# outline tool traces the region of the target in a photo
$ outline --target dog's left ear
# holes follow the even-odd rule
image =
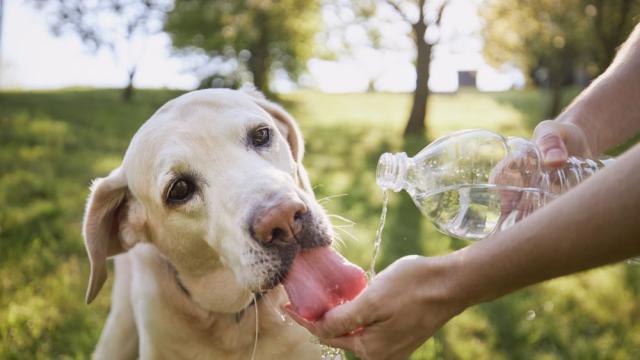
[[[123,169],[119,167],[113,171],[105,178],[101,178],[94,181],[86,207],[83,225],[83,235],[87,252],[91,266],[90,280],[86,295],[86,302],[91,303],[102,287],[107,277],[107,269],[106,262],[107,258],[125,252],[140,240],[144,221],[136,209],[137,202],[131,200],[125,175]]]
[[[278,129],[287,140],[294,159],[297,165],[297,173],[299,184],[304,190],[312,194],[313,193],[308,176],[302,162],[304,155],[304,141],[296,121],[293,117],[280,106],[267,100],[259,93],[257,94],[251,94],[255,102],[275,119]]]

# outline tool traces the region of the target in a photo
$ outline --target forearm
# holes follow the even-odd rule
[[[517,289],[545,280],[617,261],[640,254],[640,166],[640,145],[627,152],[612,165],[577,187],[533,214],[513,227],[490,238],[448,255],[441,259],[449,273],[449,293],[467,306],[496,298]]]
[[[599,154],[626,140],[640,130],[640,23],[622,47],[613,62],[605,72],[599,77],[584,91],[576,99],[563,113],[558,116],[557,121],[574,123],[584,131],[592,151],[595,154]]]

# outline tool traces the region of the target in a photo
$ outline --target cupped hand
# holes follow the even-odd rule
[[[296,321],[318,337],[322,343],[330,346],[342,348],[353,352],[362,359],[405,359],[445,323],[464,309],[464,303],[452,296],[447,279],[447,268],[439,258],[428,258],[417,256],[409,256],[400,259],[381,272],[361,294],[352,301],[336,307],[328,312],[318,321],[311,323],[296,315],[289,306],[284,309]]]
[[[585,131],[576,125],[569,122],[562,122],[550,120],[546,120],[539,123],[534,130],[533,139],[541,152],[543,157],[543,162],[546,167],[553,168],[561,167],[567,160],[569,155],[584,157],[588,157],[592,156],[591,149]]]

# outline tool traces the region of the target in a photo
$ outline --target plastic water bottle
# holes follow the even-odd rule
[[[432,220],[439,230],[454,237],[471,240],[478,240],[511,226],[537,209],[584,180],[613,159],[596,160],[570,157],[565,165],[558,169],[544,168],[541,153],[532,141],[517,137],[505,137],[487,130],[467,130],[450,134],[435,141],[411,158],[405,153],[385,153],[380,157],[377,168],[377,182],[380,187],[398,192],[405,189],[424,215]]]

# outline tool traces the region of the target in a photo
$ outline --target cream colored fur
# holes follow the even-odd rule
[[[255,310],[252,293],[261,292],[281,260],[263,248],[247,231],[247,222],[253,208],[275,194],[293,194],[301,199],[315,215],[318,225],[330,233],[330,226],[322,209],[316,202],[302,164],[303,141],[295,122],[284,110],[260,97],[239,91],[225,90],[202,90],[186,94],[164,105],[135,134],[120,166],[107,177],[95,181],[87,205],[83,233],[92,268],[86,302],[91,302],[97,295],[107,277],[106,258],[115,256],[115,279],[112,294],[112,307],[94,354],[96,359],[250,359],[255,338]],[[287,299],[281,285],[269,290],[258,303],[259,331],[256,359],[311,359],[320,357],[319,346],[310,342],[310,333],[288,320],[283,321],[278,311]],[[165,202],[165,191],[173,176],[186,171],[199,180],[200,188],[190,201],[181,206],[168,206]],[[247,132],[258,124],[273,127],[273,143],[267,150],[252,149],[246,142]]]

